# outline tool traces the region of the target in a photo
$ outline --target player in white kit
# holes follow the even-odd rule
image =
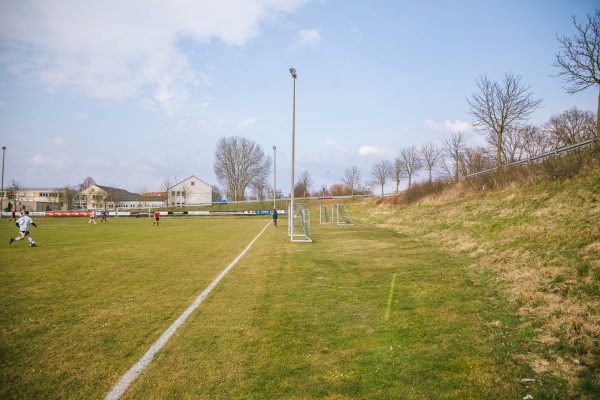
[[[31,247],[36,247],[36,243],[31,236],[30,232],[28,230],[29,225],[34,225],[37,229],[37,225],[33,221],[31,217],[29,217],[29,211],[25,211],[23,216],[20,217],[16,222],[17,227],[19,227],[20,232],[20,236],[15,238],[11,238],[9,244],[11,244],[15,241],[19,241],[28,236],[29,243]]]

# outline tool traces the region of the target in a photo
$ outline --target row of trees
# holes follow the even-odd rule
[[[580,142],[600,135],[600,95],[598,101],[598,113],[573,108],[553,117],[541,127],[527,125],[527,121],[533,112],[542,106],[542,99],[535,98],[529,86],[522,83],[521,77],[507,72],[501,82],[496,82],[483,75],[476,82],[477,90],[467,100],[473,125],[476,131],[484,135],[489,147],[470,148],[466,146],[466,135],[462,132],[455,132],[440,145],[428,142],[419,147],[413,146],[402,149],[399,155],[392,160],[384,160],[373,164],[367,185],[379,185],[383,195],[384,187],[389,180],[393,181],[397,193],[402,179],[406,179],[409,189],[415,176],[419,171],[426,171],[430,181],[437,177],[456,180],[460,176],[495,167],[501,169],[503,165],[544,153],[552,149]],[[243,200],[249,187],[259,200],[265,198],[270,189],[266,179],[269,174],[271,161],[258,145],[247,139],[234,137],[221,139],[217,145],[214,169],[218,180],[225,187],[233,200]],[[554,65],[559,68],[558,74],[568,85],[567,92],[573,94],[595,85],[600,88],[600,11],[596,11],[581,22],[572,17],[577,33],[573,38],[557,36],[561,49],[557,55]],[[352,195],[365,190],[362,182],[360,169],[356,166],[346,169],[341,179],[345,187],[334,185],[330,188],[323,188],[314,193],[310,192],[312,182],[308,171],[301,173],[294,189],[296,196],[304,197],[344,191]]]
[[[300,172],[293,192],[296,197],[367,194],[372,186],[380,186],[382,196],[387,182],[394,182],[395,192],[399,191],[401,183],[405,180],[409,189],[418,173],[424,173],[428,182],[435,179],[456,180],[463,176],[533,157],[561,147],[572,145],[596,137],[597,116],[594,112],[572,108],[552,117],[543,126],[535,126],[518,123],[532,110],[539,106],[540,101],[531,99],[530,93],[520,82],[520,78],[507,74],[502,85],[486,80],[481,81],[480,88],[494,88],[495,98],[501,100],[503,104],[517,103],[516,108],[502,107],[498,118],[490,118],[494,113],[489,111],[480,119],[489,118],[493,126],[484,131],[488,147],[468,147],[466,133],[454,132],[439,145],[428,141],[420,146],[414,145],[401,149],[399,155],[390,160],[383,160],[373,164],[368,178],[364,180],[360,169],[355,165],[346,169],[341,177],[342,185],[336,183],[329,188],[319,188],[313,192],[313,181],[308,171]],[[261,147],[246,138],[231,137],[222,139],[218,142],[214,169],[220,183],[226,188],[231,200],[237,201],[245,199],[250,189],[250,196],[261,201],[272,197],[272,188],[267,181],[271,170],[271,158],[265,155]],[[479,113],[483,114],[482,103],[489,90],[483,90],[473,97],[473,114]],[[483,121],[477,121],[478,126],[484,125]],[[216,187],[214,191],[220,195],[220,190]],[[284,197],[280,191],[277,197]]]

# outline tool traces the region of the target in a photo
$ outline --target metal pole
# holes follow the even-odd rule
[[[273,196],[273,208],[275,211],[276,207],[276,164],[276,146],[273,146],[274,154],[274,177]]]
[[[296,79],[297,77],[295,68],[290,68],[290,72],[293,79],[293,107],[292,130],[292,152],[291,163],[292,161],[291,170],[291,205],[289,217],[289,221],[291,241],[293,241],[294,235],[294,175],[295,153],[295,109],[296,87]]]
[[[2,166],[2,171],[0,195],[0,219],[2,218],[2,214],[4,210],[3,208],[4,188],[4,174],[5,154],[6,146],[1,147],[3,151]]]
[[[327,174],[331,171],[327,171],[325,175],[325,180],[324,193],[325,197],[328,193],[327,182]]]

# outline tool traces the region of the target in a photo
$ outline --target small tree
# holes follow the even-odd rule
[[[560,114],[552,116],[548,122],[544,125],[544,129],[551,138],[557,147],[572,145],[594,137],[596,133],[596,115],[590,111],[583,111],[574,107]]]
[[[350,188],[352,197],[354,196],[354,191],[359,187],[361,178],[361,173],[359,168],[355,165],[350,168],[346,169],[342,178],[342,182]]]
[[[88,177],[84,179],[84,180],[79,186],[79,191],[82,191],[90,187],[91,186],[96,185],[96,183],[94,179],[90,177]]]
[[[375,183],[381,185],[381,195],[384,196],[384,187],[388,179],[394,177],[393,163],[387,160],[384,160],[380,162],[373,164],[371,171],[371,175]]]
[[[432,171],[435,167],[440,161],[443,154],[443,150],[433,143],[427,140],[421,147],[419,151],[420,158],[427,169],[429,174],[429,182],[432,183]]]
[[[557,76],[564,76],[564,81],[570,85],[566,90],[570,95],[584,90],[597,84],[600,90],[600,10],[596,10],[593,14],[586,14],[587,21],[578,23],[577,19],[573,16],[573,23],[577,30],[577,35],[572,38],[556,36],[563,49],[556,56],[555,66],[561,69]],[[596,138],[600,137],[600,94],[599,92],[596,117]]]
[[[406,169],[408,180],[408,188],[410,189],[411,186],[412,176],[421,169],[422,163],[419,157],[419,153],[417,147],[414,145],[410,146],[410,147],[402,149],[400,153],[400,158],[401,158]]]
[[[443,140],[444,149],[447,155],[453,160],[454,164],[454,180],[458,182],[459,176],[459,168],[461,159],[466,148],[466,138],[462,132],[452,132],[450,138]]]
[[[169,202],[170,196],[170,189],[173,185],[173,180],[169,177],[165,177],[162,182],[161,185],[161,189],[166,195],[166,207],[170,207],[170,200]]]
[[[399,187],[401,179],[406,176],[406,167],[405,163],[401,157],[395,157],[393,161],[392,169],[392,177],[395,183],[395,193],[397,194],[399,191]]]
[[[313,183],[309,171],[303,171],[298,178],[295,188],[294,192],[295,196],[307,198],[307,193],[310,193],[310,190]]]
[[[530,87],[521,84],[521,77],[510,73],[506,73],[502,82],[493,82],[483,75],[476,83],[479,91],[472,94],[470,99],[467,99],[470,109],[469,113],[474,117],[473,125],[476,130],[488,134],[488,140],[496,143],[496,160],[498,169],[502,169],[502,157],[503,135],[507,128],[523,124],[534,111],[542,105],[542,99],[534,99]]]

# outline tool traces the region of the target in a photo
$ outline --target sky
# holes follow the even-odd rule
[[[99,184],[133,191],[160,191],[166,178],[178,182],[192,175],[212,185],[218,185],[213,166],[217,140],[238,135],[256,142],[276,164],[276,188],[289,195],[291,186],[294,83],[288,68],[295,67],[295,181],[303,171],[308,171],[315,189],[341,182],[345,170],[357,165],[365,185],[371,178],[372,164],[399,156],[401,149],[430,142],[439,145],[454,132],[464,132],[470,146],[486,145],[483,136],[472,129],[467,100],[477,90],[476,81],[482,77],[500,82],[506,73],[515,74],[544,105],[533,113],[528,123],[539,126],[572,107],[595,112],[598,99],[597,86],[571,96],[553,64],[560,47],[556,35],[574,37],[573,15],[580,21],[599,6],[594,0],[453,0],[441,1],[371,0],[116,0],[94,1],[66,0],[0,0],[0,145],[4,147],[4,188],[17,180],[22,187],[53,188],[78,185],[90,176]]]

